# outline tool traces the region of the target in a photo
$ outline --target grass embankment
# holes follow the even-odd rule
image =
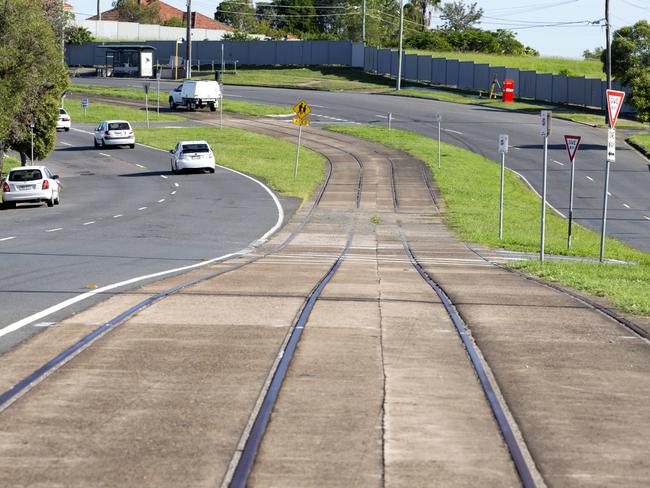
[[[4,180],[4,179],[12,168],[15,167],[20,166],[20,161],[16,160],[16,159],[11,157],[5,156],[3,163],[2,171],[0,174],[0,182]],[[2,202],[2,193],[0,190],[0,202]]]
[[[98,102],[89,99],[89,106],[85,113],[81,106],[81,102],[77,100],[68,100],[65,104],[65,109],[69,114],[73,123],[82,123],[95,124],[101,121],[114,119],[121,120],[127,120],[130,122],[146,122],[146,113],[144,109],[131,108],[127,107]],[[186,120],[180,116],[165,114],[157,114],[155,110],[149,107],[149,118],[150,122],[162,121],[164,122],[181,121]]]
[[[650,158],[650,134],[639,134],[628,139],[628,142],[642,152],[645,156]]]
[[[421,88],[407,88],[399,91],[392,90],[384,93],[420,98],[424,98],[456,103],[476,105],[523,112],[537,112],[541,110],[552,110],[554,117],[588,124],[599,127],[607,127],[604,115],[599,110],[569,106],[559,106],[549,103],[518,101],[510,103],[504,103],[500,99],[486,99],[487,94],[483,94],[483,99],[477,94],[454,90],[431,89]],[[645,129],[646,125],[635,121],[619,118],[616,127],[626,129]]]
[[[329,129],[378,142],[401,149],[426,162],[433,173],[448,208],[446,220],[462,239],[483,244],[493,248],[502,248],[516,251],[539,252],[540,199],[511,171],[506,172],[505,181],[503,242],[498,240],[500,165],[468,151],[446,144],[441,146],[442,170],[437,169],[437,141],[410,132],[363,126],[336,126]],[[543,267],[534,261],[521,262],[511,265],[525,271],[608,299],[627,312],[650,316],[650,256],[615,240],[609,238],[606,243],[606,258],[637,262],[631,265],[547,261]],[[566,254],[567,222],[549,210],[546,225],[546,252],[550,254]],[[599,255],[599,234],[580,226],[574,226],[571,254],[595,258]]]
[[[280,115],[291,113],[291,107],[287,106],[228,100],[228,94],[225,90],[223,111],[253,116]],[[143,90],[135,88],[125,88],[107,87],[83,84],[70,84],[70,91],[75,93],[102,96],[117,97],[132,100],[141,100],[144,108],[144,97]],[[161,107],[167,110],[168,98],[168,91],[160,91],[160,99]],[[157,92],[155,90],[150,91],[149,98],[150,109],[156,106],[157,102]],[[162,118],[164,114],[160,114],[160,119],[151,118],[150,120],[167,120]],[[184,109],[179,109],[178,115],[182,115]],[[182,120],[180,117],[173,120]],[[157,115],[154,110],[154,117]],[[92,107],[92,98],[90,101]]]
[[[584,60],[556,57],[513,56],[470,52],[441,52],[406,49],[407,54],[415,54],[430,55],[436,58],[456,59],[462,61],[472,61],[478,64],[488,64],[492,66],[501,66],[523,70],[529,70],[541,73],[564,74],[571,76],[584,76],[590,78],[605,79],[602,63],[598,60]]]
[[[295,181],[293,177],[296,149],[295,145],[283,140],[232,128],[194,127],[185,129],[138,129],[137,134],[138,142],[165,150],[173,149],[176,143],[181,140],[206,140],[212,148],[218,164],[237,170],[264,180],[272,189],[286,196],[299,198],[304,201],[309,198],[323,181],[325,161],[320,155],[306,148],[301,148],[298,175]]]

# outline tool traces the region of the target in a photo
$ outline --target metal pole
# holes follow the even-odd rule
[[[366,0],[362,0],[362,41],[365,46],[366,40]]]
[[[392,120],[392,113],[389,112],[388,115],[388,128],[389,132],[391,130]]]
[[[402,66],[402,42],[403,34],[404,12],[404,3],[403,5],[404,0],[400,0],[400,19],[399,36],[399,40],[398,57],[399,55],[398,64],[398,69],[396,89],[398,92],[401,88]]]
[[[31,155],[30,162],[33,166],[34,156],[34,125],[33,121],[30,125],[31,131]]]
[[[178,38],[176,39],[175,54],[175,80],[179,79],[178,78]]]
[[[568,233],[567,248],[569,252],[571,249],[572,231],[573,209],[574,193],[575,171],[575,156],[572,162],[571,171],[570,193],[569,216],[568,229]]]
[[[548,136],[544,136],[544,145],[543,178],[542,198],[541,215],[540,246],[540,260],[543,264],[544,261],[545,243],[545,226],[546,206],[547,184],[547,172],[548,140]]]
[[[62,0],[61,3],[61,45],[62,63],[65,67],[65,15],[64,0]],[[98,1],[98,11],[99,9],[99,0]]]
[[[438,168],[440,171],[441,167],[441,121],[438,121]]]
[[[147,128],[150,128],[149,120],[148,107],[148,92],[149,91],[145,92],[145,104],[146,118]]]
[[[223,77],[225,68],[224,61],[224,45],[222,40],[221,49],[221,78],[223,83]]]
[[[505,161],[505,153],[502,153],[501,165],[500,186],[500,200],[499,223],[499,240],[502,240],[503,230],[503,213],[504,191],[504,183]]]
[[[101,17],[100,0],[97,0],[97,16],[99,21],[103,20],[102,19]]]
[[[603,262],[604,258],[605,241],[606,231],[607,208],[608,202],[608,189],[609,183],[610,163],[609,158],[606,163],[605,182],[604,188],[603,205],[603,209],[601,229],[600,255],[599,258],[600,262]]]
[[[301,139],[302,125],[299,125],[298,144],[297,143],[296,161],[294,171],[294,180],[296,179],[297,175],[299,159],[299,155],[300,149]]]
[[[191,26],[192,22],[191,15],[191,0],[187,0],[186,27],[186,78],[189,79],[191,78]]]
[[[159,118],[160,106],[160,73],[157,73],[157,118]]]
[[[605,0],[605,11],[606,33],[606,67],[607,83],[608,89],[612,89],[611,72],[611,35],[610,31],[609,10],[609,0]]]
[[[224,98],[223,91],[223,81],[220,86],[220,91],[221,97],[219,106],[220,110],[220,129],[224,128],[223,127],[223,102]]]

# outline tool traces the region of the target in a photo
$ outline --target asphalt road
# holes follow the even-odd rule
[[[126,288],[122,287],[95,296],[9,333],[4,328],[40,311],[85,292],[137,277],[196,264],[226,254],[241,250],[264,235],[278,220],[278,211],[271,197],[263,187],[245,177],[217,167],[216,173],[170,174],[169,154],[141,146],[131,149],[114,148],[97,150],[92,147],[92,135],[74,130],[59,134],[56,149],[45,163],[60,176],[63,187],[60,206],[49,208],[37,205],[0,211],[0,254],[2,261],[0,278],[0,353],[52,323]],[[296,203],[284,200],[285,209],[290,211]]]
[[[331,92],[234,86],[225,86],[225,97],[257,102],[292,105],[304,98],[312,107],[311,119],[314,124],[347,124],[352,122],[387,125],[387,112],[392,113],[394,127],[414,131],[432,137],[437,137],[437,126],[433,121],[433,112],[442,113],[442,140],[469,149],[495,161],[500,161],[497,151],[499,133],[509,134],[511,149],[506,158],[506,165],[523,175],[537,191],[541,193],[542,181],[543,141],[539,134],[539,116],[516,113],[496,109],[428,100],[372,94]],[[548,202],[565,215],[569,213],[570,163],[565,149],[563,136],[567,134],[582,136],[582,142],[576,158],[576,178],[574,208],[574,217],[578,223],[600,232],[604,188],[605,158],[607,134],[605,129],[598,129],[572,122],[554,119],[549,145],[548,176]],[[607,235],[616,238],[644,251],[650,251],[650,162],[626,144],[619,133],[616,160],[611,169],[608,210]],[[118,86],[140,87],[143,82],[136,80],[87,78],[79,82]],[[161,82],[161,100],[164,105],[167,97],[164,91],[176,86],[178,82]],[[539,219],[539,215],[532,215],[530,219]],[[452,160],[442,164],[453,164]]]

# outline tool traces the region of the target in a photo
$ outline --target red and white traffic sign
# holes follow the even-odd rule
[[[625,96],[625,92],[613,90],[606,90],[607,101],[608,115],[609,116],[610,128],[614,128],[616,122],[620,112],[623,102]]]
[[[581,141],[581,136],[566,135],[564,136],[566,148],[569,156],[570,161],[573,162]]]

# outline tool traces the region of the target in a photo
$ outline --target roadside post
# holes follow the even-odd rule
[[[499,135],[498,151],[501,156],[500,190],[499,231],[499,240],[502,240],[503,232],[503,213],[504,191],[504,183],[505,161],[505,156],[508,151],[508,135],[504,134]]]
[[[159,66],[158,70],[156,74],[157,86],[157,118],[159,118],[160,106],[160,85],[161,75],[162,71]]]
[[[434,112],[433,117],[434,122],[437,122],[438,128],[438,168],[440,171],[441,167],[441,126],[442,114],[438,112]]]
[[[220,129],[223,129],[223,100],[224,102],[223,88],[224,86],[222,81],[220,84],[219,82],[220,92],[219,108],[220,112]]]
[[[148,83],[144,83],[143,85],[145,96],[145,106],[146,118],[147,128],[151,127],[150,126],[149,122],[148,105],[148,96],[150,84]]]
[[[83,108],[84,112],[84,119],[86,118],[87,114],[87,109],[89,105],[89,100],[86,98],[81,100],[81,107]]]
[[[551,133],[552,111],[541,111],[540,118],[540,136],[544,137],[543,162],[543,183],[542,194],[540,236],[540,261],[544,263],[545,241],[545,227],[546,207],[547,185],[548,153],[548,138]]]
[[[178,78],[178,45],[183,42],[183,38],[178,38],[176,39],[175,48],[175,60],[174,64],[175,70],[175,78],[173,79],[177,80]]]
[[[388,123],[388,128],[389,132],[391,130],[392,122],[392,113],[389,112],[387,117]]]
[[[603,200],[603,209],[601,229],[600,255],[599,259],[602,263],[604,259],[604,253],[606,230],[606,226],[610,165],[615,162],[616,138],[615,129],[615,125],[622,106],[625,93],[621,91],[611,90],[606,90],[609,125],[607,147],[606,166],[604,187]]]
[[[565,144],[571,164],[571,169],[570,192],[568,232],[567,243],[567,248],[569,252],[571,249],[572,231],[573,209],[574,193],[575,171],[575,157],[581,141],[581,136],[566,135],[564,136]]]
[[[221,76],[223,81],[224,70],[225,72],[224,57],[224,45],[222,41],[221,46]]]
[[[34,156],[34,130],[35,124],[33,121],[30,123],[31,135],[31,153],[30,164],[32,164],[33,166]]]
[[[298,170],[302,128],[303,126],[307,126],[310,124],[310,120],[306,118],[311,112],[311,108],[306,102],[305,100],[302,100],[293,107],[294,112],[297,116],[293,118],[292,123],[299,126],[296,159],[294,170],[294,180],[296,179]]]
[[[65,109],[64,102],[65,99],[67,94],[67,90],[64,90],[63,94],[61,96],[61,108]]]

